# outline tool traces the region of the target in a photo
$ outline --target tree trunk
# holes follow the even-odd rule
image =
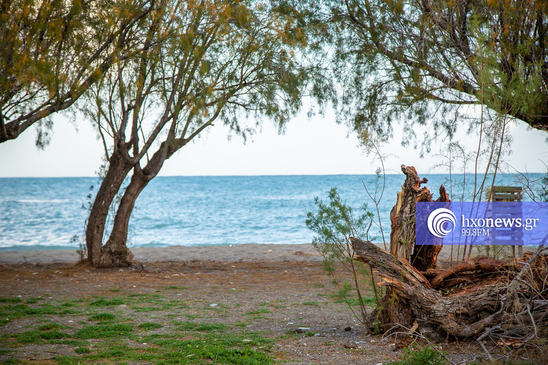
[[[459,338],[466,338],[478,334],[487,326],[499,317],[500,298],[507,290],[507,283],[498,283],[491,285],[473,287],[450,296],[444,296],[439,292],[431,287],[430,282],[404,258],[397,259],[369,242],[351,238],[352,246],[357,255],[357,260],[362,261],[371,266],[376,276],[397,296],[399,301],[406,304],[406,315],[399,315],[390,322],[384,324],[387,331],[387,325],[398,325],[396,329],[407,333],[416,321],[420,333],[433,340],[440,341],[445,339],[449,335]]]
[[[391,223],[391,238],[390,251],[394,259],[403,259],[407,262],[411,262],[412,266],[422,271],[435,267],[438,255],[443,245],[431,242],[427,245],[416,246],[415,243],[422,237],[416,237],[415,224],[415,203],[423,201],[433,201],[429,189],[421,186],[428,179],[420,179],[414,167],[402,165],[401,169],[406,176],[402,189],[397,196],[397,202],[390,213]],[[380,321],[384,324],[385,331],[396,325],[410,328],[414,323],[414,319],[408,299],[399,295],[398,292],[389,287],[383,299],[379,314]],[[450,201],[443,186],[440,186],[440,201]]]
[[[169,144],[164,143],[156,152],[152,157],[145,168],[141,169],[138,164],[134,167],[132,177],[130,183],[126,188],[117,210],[114,221],[110,237],[100,252],[100,258],[93,266],[100,267],[113,267],[128,266],[132,264],[133,255],[127,247],[127,241],[130,218],[137,199],[143,190],[153,178],[157,175],[164,163],[173,153],[168,148]]]
[[[411,260],[412,265],[420,271],[425,271],[436,268],[437,261],[437,257],[443,247],[442,240],[444,239],[431,236],[432,237],[415,237],[415,244]],[[451,201],[443,185],[441,185],[439,189],[440,196],[435,202],[445,202],[450,203]],[[431,200],[418,200],[421,201],[432,201]],[[450,208],[449,203],[446,208]],[[427,197],[426,193],[423,198]],[[413,224],[414,228],[415,230],[415,224]]]
[[[86,233],[86,243],[88,254],[88,259],[93,266],[97,266],[101,258],[101,251],[104,232],[109,209],[115,197],[122,185],[124,180],[131,169],[132,165],[127,162],[121,154],[114,152],[110,158],[108,171],[102,182],[93,204],[87,224]]]
[[[390,215],[392,231],[390,237],[391,244],[390,249],[393,256],[397,258],[404,258],[409,261],[415,245],[415,203],[419,201],[432,201],[432,197],[429,189],[425,187],[421,188],[420,185],[427,182],[427,179],[419,179],[418,175],[414,167],[402,165],[401,170],[407,176],[401,191],[397,196],[397,203],[393,208]]]
[[[113,267],[128,266],[132,264],[133,255],[127,247],[127,238],[130,218],[136,201],[139,195],[146,186],[150,180],[140,171],[134,171],[130,184],[127,187],[121,200],[116,213],[111,234],[107,242],[101,250],[99,262],[94,266],[101,267]]]

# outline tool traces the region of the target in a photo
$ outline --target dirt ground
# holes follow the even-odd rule
[[[259,331],[268,337],[277,339],[272,352],[276,358],[290,364],[385,364],[402,358],[402,353],[392,337],[370,336],[357,321],[344,303],[336,303],[332,297],[333,287],[331,280],[322,270],[322,263],[318,261],[246,261],[224,262],[213,261],[167,262],[151,262],[126,269],[94,269],[86,266],[71,264],[0,264],[0,297],[14,297],[27,298],[42,297],[53,302],[57,300],[74,300],[93,297],[112,297],[116,292],[133,293],[151,293],[170,287],[184,287],[184,290],[168,290],[161,293],[169,298],[182,300],[195,310],[219,307],[222,311],[209,311],[210,315],[196,320],[232,324],[245,321],[248,331]],[[453,363],[464,364],[484,359],[484,352],[473,342],[453,342],[440,344]],[[63,346],[42,346],[30,345],[17,349],[16,357],[31,363],[43,363],[57,354],[70,354],[72,350]],[[0,327],[0,334],[21,332],[27,327],[26,318],[20,318]],[[269,311],[250,320],[249,313],[261,309],[267,302]],[[299,326],[311,329],[305,334],[294,333]],[[150,314],[142,313],[144,317]]]

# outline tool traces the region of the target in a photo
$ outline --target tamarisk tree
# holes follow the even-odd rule
[[[123,51],[129,56],[120,60],[90,92],[82,109],[93,122],[104,143],[108,161],[107,171],[97,194],[89,217],[86,235],[88,257],[93,265],[104,267],[130,265],[133,256],[127,247],[128,226],[134,205],[140,193],[159,172],[166,160],[218,121],[230,127],[232,131],[245,137],[259,126],[262,117],[270,118],[281,127],[300,106],[306,82],[312,75],[299,61],[307,42],[305,35],[293,18],[270,5],[246,0],[216,1],[211,0],[195,1],[162,0],[142,25],[137,43]],[[123,192],[116,210],[110,234],[106,234],[106,218],[117,192]],[[131,177],[125,190],[121,190],[124,180],[131,173]]]
[[[358,130],[385,140],[392,132],[391,122],[395,119],[403,120],[406,133],[414,136],[413,125],[431,121],[434,133],[440,130],[453,134],[457,124],[454,118],[443,118],[463,105],[483,105],[501,115],[522,120],[533,128],[548,132],[548,70],[547,55],[548,5],[542,1],[506,1],[500,0],[478,1],[463,0],[447,1],[413,0],[408,1],[346,0],[342,2],[327,1],[327,6],[331,11],[329,15],[334,28],[335,46],[334,59],[336,73],[346,88],[342,100],[342,114]]]
[[[107,71],[119,56],[119,49],[125,47],[135,28],[136,23],[150,12],[156,0],[125,0],[103,1],[79,0],[70,1],[56,0],[13,0],[0,2],[0,143],[17,138],[20,134],[33,125],[39,126],[37,145],[42,148],[48,141],[48,132],[52,125],[50,117],[56,112],[67,109]]]

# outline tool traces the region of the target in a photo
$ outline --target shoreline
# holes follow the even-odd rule
[[[216,261],[227,262],[268,260],[269,261],[321,261],[322,257],[311,244],[242,244],[238,245],[183,246],[153,247],[145,247],[129,248],[135,256],[133,261],[140,263],[163,261]],[[0,264],[42,264],[65,263],[75,263],[79,261],[79,256],[75,249],[47,249],[43,250],[21,251],[0,251]]]
[[[141,247],[129,248],[134,255],[134,264],[156,262],[169,262],[214,261],[222,262],[257,261],[297,261],[320,262],[324,259],[315,249],[312,244],[252,244],[191,246]],[[47,249],[43,250],[19,251],[0,251],[0,265],[29,264],[78,263],[80,258],[75,249]],[[441,259],[451,259],[451,246],[444,246],[437,258]],[[383,248],[382,243],[375,243],[379,248]]]

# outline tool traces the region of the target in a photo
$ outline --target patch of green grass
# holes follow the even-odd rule
[[[138,307],[132,306],[131,308],[136,312],[149,312],[160,311],[163,309],[159,307],[153,307],[155,306],[149,307]]]
[[[86,326],[77,332],[74,337],[81,339],[95,339],[114,338],[118,338],[128,336],[132,334],[133,328],[130,324],[99,324],[97,325],[90,325]]]
[[[93,306],[100,307],[111,306],[115,306],[124,304],[124,302],[122,299],[118,298],[115,298],[111,299],[100,299],[93,302],[88,305]]]
[[[448,363],[444,353],[440,351],[435,349],[431,346],[427,346],[422,348],[408,348],[404,350],[404,355],[402,360],[395,362],[388,363],[392,365],[444,365]]]
[[[305,302],[301,303],[304,305],[313,306],[319,306],[319,303],[314,301],[307,301],[309,302]]]
[[[320,282],[321,283],[314,283],[313,286],[315,288],[324,288],[324,284]]]
[[[116,319],[116,317],[114,314],[108,313],[98,313],[93,315],[88,318],[91,321],[112,321]]]
[[[188,289],[188,288],[184,286],[179,286],[172,285],[164,287],[164,290],[184,290]]]
[[[106,360],[110,363],[141,363],[164,364],[204,364],[208,363],[241,365],[245,364],[256,365],[264,365],[274,364],[275,360],[268,352],[274,340],[263,338],[255,333],[249,333],[244,336],[233,334],[194,333],[189,331],[183,341],[175,335],[165,334],[144,336],[139,342],[150,344],[140,348],[131,347],[122,339],[97,343],[92,352],[85,344],[74,350],[79,356],[60,356],[55,359],[60,364],[102,363]]]
[[[3,365],[22,364],[21,363],[21,361],[17,359],[7,359],[0,363]]]
[[[186,363],[201,364],[213,362],[223,364],[248,364],[252,365],[267,364],[274,364],[275,362],[271,355],[256,349],[252,346],[264,346],[272,342],[255,335],[251,334],[244,336],[228,335],[216,336],[211,335],[201,338],[185,340],[154,340],[152,344],[168,350],[162,357],[170,359],[169,363]]]
[[[142,323],[137,327],[147,330],[152,330],[160,328],[164,327],[163,326],[162,324],[149,322],[144,322],[146,323]]]
[[[111,292],[121,292],[122,290],[118,288],[113,288],[109,289]]]
[[[259,308],[258,310],[254,311],[247,312],[246,315],[258,315],[262,314],[271,313],[272,311],[266,308]]]
[[[43,325],[38,326],[38,330],[43,331],[45,331],[55,329],[61,329],[66,327],[56,322],[51,322]]]
[[[32,330],[21,333],[11,335],[11,337],[20,343],[40,343],[45,342],[42,340],[50,340],[61,339],[69,336],[68,334],[58,331],[54,330],[52,331],[48,331]]]
[[[46,300],[44,298],[40,297],[36,297],[34,298],[28,298],[25,302],[28,304],[34,304],[38,302],[39,301],[41,301]]]
[[[226,326],[224,324],[216,323],[198,323],[187,321],[182,322],[173,322],[179,330],[190,331],[199,331],[203,332],[216,331],[220,331],[224,330]]]
[[[0,303],[20,303],[22,301],[21,298],[17,297],[0,297]]]
[[[89,348],[85,347],[78,347],[73,350],[78,354],[84,354],[91,353],[91,350]]]
[[[0,317],[15,319],[21,318],[29,316],[38,316],[59,314],[63,314],[67,311],[59,307],[49,304],[44,304],[37,308],[31,307],[25,304],[18,304],[12,305],[0,306]]]

